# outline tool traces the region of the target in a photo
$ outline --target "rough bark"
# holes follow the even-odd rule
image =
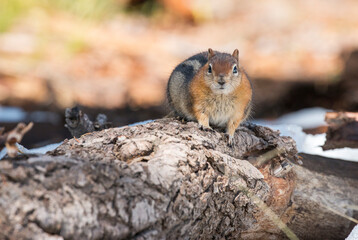
[[[228,148],[225,134],[218,131],[201,131],[195,122],[184,123],[171,119],[162,119],[143,125],[105,130],[88,134],[78,139],[68,140],[51,154],[18,161],[0,161],[0,238],[23,239],[181,239],[284,239],[293,232],[303,239],[341,239],[347,236],[352,226],[350,221],[335,214],[323,207],[328,205],[352,217],[353,211],[342,208],[342,202],[348,205],[357,205],[357,179],[337,178],[296,166],[279,178],[272,174],[276,166],[297,157],[294,141],[288,137],[280,137],[278,133],[267,128],[248,124],[239,128],[235,135],[236,146]],[[260,162],[260,171],[251,164],[263,159],[262,155],[271,160]]]
[[[354,226],[358,224],[358,213],[357,209],[358,199],[358,164],[355,162],[346,161],[305,154],[300,154],[304,163],[304,166],[295,166],[294,170],[297,174],[296,186],[291,197],[292,205],[286,209],[286,212],[294,211],[294,215],[288,226],[297,234],[300,239],[345,239]],[[337,214],[345,214],[346,217],[341,216]],[[355,218],[349,221],[347,217]]]
[[[350,112],[330,112],[326,114],[325,120],[328,124],[328,126],[325,144],[321,147],[325,150],[348,147],[353,148],[358,148],[358,113]]]
[[[95,121],[94,122],[90,120],[88,116],[79,109],[79,107],[74,107],[72,108],[66,108],[65,113],[65,123],[66,121],[65,127],[70,131],[71,135],[75,137],[79,137],[84,134],[95,131],[98,131],[112,127],[111,123],[107,121],[107,116],[104,114],[98,114]]]

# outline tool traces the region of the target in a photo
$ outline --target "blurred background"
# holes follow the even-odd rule
[[[274,119],[286,113],[312,107],[323,107],[328,109],[354,111],[358,108],[358,0],[266,0],[248,1],[226,0],[67,0],[0,0],[0,125],[9,130],[20,121],[35,121],[35,126],[25,137],[23,143],[27,148],[60,141],[71,135],[64,127],[64,109],[77,105],[93,119],[97,113],[105,113],[114,126],[120,126],[139,121],[164,117],[168,111],[165,101],[165,90],[168,77],[175,66],[188,57],[209,48],[230,53],[237,47],[240,51],[240,60],[253,82],[255,89],[253,118]]]

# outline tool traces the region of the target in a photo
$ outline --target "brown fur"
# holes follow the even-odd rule
[[[210,128],[209,119],[213,116],[220,114],[226,115],[228,120],[226,123],[226,130],[231,142],[235,131],[242,121],[246,119],[249,114],[251,106],[252,90],[250,82],[246,74],[243,69],[238,67],[238,71],[241,78],[240,84],[229,94],[220,94],[214,93],[206,83],[204,76],[210,64],[208,63],[202,67],[193,79],[189,88],[192,99],[193,106],[192,107],[192,113],[200,124],[206,128]],[[212,63],[212,70],[215,75],[214,78],[218,78],[219,75],[227,75],[231,73],[232,69],[232,58],[228,59],[220,59]],[[236,55],[234,51],[233,56]],[[218,114],[217,111],[221,111]]]

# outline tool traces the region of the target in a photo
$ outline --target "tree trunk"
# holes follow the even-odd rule
[[[239,128],[235,135],[236,145],[228,148],[225,134],[219,131],[200,131],[197,123],[189,122],[185,124],[173,119],[162,119],[143,125],[110,129],[92,133],[66,141],[52,153],[42,156],[32,156],[25,160],[0,162],[0,239],[199,239],[304,239],[342,239],[348,235],[353,226],[351,221],[333,212],[337,211],[354,218],[354,212],[349,206],[358,206],[358,181],[356,177],[335,176],[325,172],[317,172],[315,168],[305,168],[305,157],[303,167],[292,163],[298,158],[294,140],[267,128],[248,124]],[[293,168],[286,167],[293,164]]]

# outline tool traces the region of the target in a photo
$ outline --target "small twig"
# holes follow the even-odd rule
[[[358,211],[358,205],[346,205],[345,208],[351,209],[357,211]]]
[[[256,167],[261,167],[263,165],[268,161],[279,155],[284,152],[284,149],[275,148],[263,154],[262,154],[255,159],[255,163],[254,165],[258,166]]]
[[[23,123],[20,123],[12,130],[0,136],[0,142],[2,145],[4,141],[5,143],[7,153],[9,157],[15,157],[19,151],[17,146],[15,144],[21,142],[22,139],[25,134],[29,131],[30,131],[33,126],[33,125],[32,121],[27,125]],[[0,131],[1,135],[4,130],[2,129],[1,129]]]
[[[325,208],[336,214],[349,220],[357,224],[358,224],[358,220],[346,215],[346,214],[340,212],[328,206],[323,205]]]
[[[248,188],[247,187],[240,184],[236,185],[240,190],[245,195],[252,200],[252,201],[269,219],[271,221],[286,235],[288,239],[293,240],[300,240],[297,236],[280,218],[264,201]],[[268,160],[271,159],[276,156],[281,152],[284,151],[277,148],[271,151],[270,151],[260,158],[262,164]],[[232,175],[226,173],[225,175],[226,175],[234,182],[233,178],[232,180]]]
[[[247,188],[242,186],[239,186],[239,187],[245,195],[249,197],[256,205],[273,223],[291,240],[299,240],[299,239],[295,233],[287,226],[273,210],[272,211],[268,205],[253,193]]]

